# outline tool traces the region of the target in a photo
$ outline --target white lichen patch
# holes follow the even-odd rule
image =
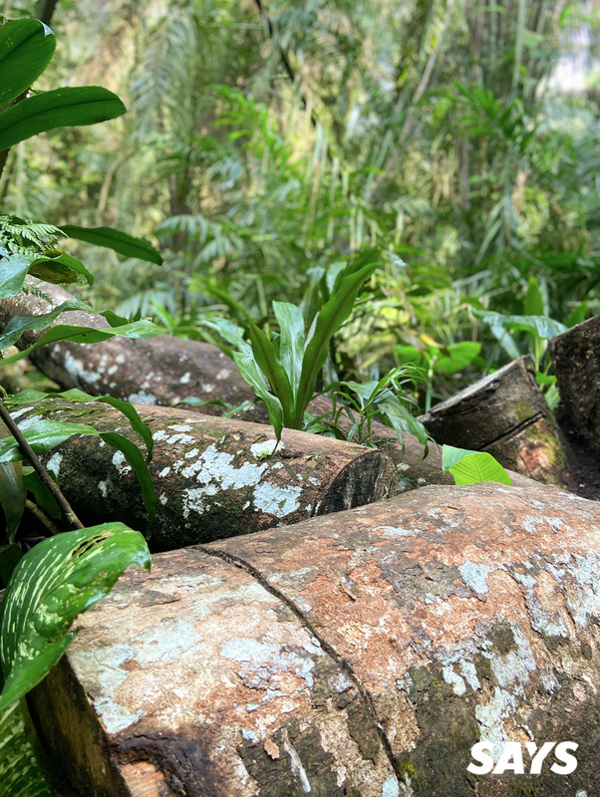
[[[100,491],[103,497],[106,498],[108,493],[107,481],[100,481],[98,484],[98,488]]]
[[[47,470],[52,471],[58,478],[60,471],[60,467],[62,462],[63,456],[61,452],[55,452],[50,458],[46,464]]]
[[[180,618],[176,617],[162,618],[161,623],[151,628],[146,629],[135,638],[132,643],[135,647],[135,656],[136,664],[142,668],[149,666],[157,662],[167,663],[179,660],[191,655],[196,657],[202,649],[203,638],[195,631],[194,618],[188,617]]]
[[[120,451],[116,451],[112,459],[113,464],[121,476],[123,476],[132,471],[131,466],[127,464],[124,454]]]
[[[171,470],[171,466],[167,466],[161,470],[159,474],[158,474],[160,478],[166,478],[169,474]]]
[[[225,380],[229,378],[230,374],[232,373],[230,369],[223,368],[218,371],[216,375],[216,379],[219,381]]]
[[[82,381],[88,384],[93,384],[101,380],[101,374],[86,370],[82,362],[74,357],[68,350],[64,355],[63,364],[65,369],[73,379],[75,381]]]
[[[146,390],[143,390],[133,393],[128,396],[128,401],[132,403],[152,405],[156,405],[157,401],[156,397],[152,394],[145,391]]]
[[[488,592],[487,577],[489,573],[496,569],[496,568],[478,563],[466,562],[458,568],[461,574],[463,582],[474,591],[480,594],[484,594]]]
[[[185,384],[189,383],[191,376],[191,372],[187,371],[179,380],[181,384]]]
[[[466,690],[466,686],[462,677],[456,673],[451,665],[447,665],[443,667],[442,672],[445,682],[452,686],[454,693],[459,696],[465,694]]]
[[[202,390],[207,393],[211,393],[214,389],[214,385],[209,383],[202,385]]]
[[[255,458],[260,458],[272,455],[272,454],[277,446],[277,441],[273,439],[268,439],[261,442],[254,443],[250,447],[250,451]],[[278,448],[283,450],[284,445],[281,441]]]
[[[255,507],[269,514],[274,514],[280,517],[288,515],[297,510],[300,505],[299,499],[302,493],[301,488],[290,486],[284,488],[276,486],[263,481],[256,488],[254,492],[254,501]]]

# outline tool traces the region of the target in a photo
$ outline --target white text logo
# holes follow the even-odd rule
[[[493,759],[488,753],[495,747],[491,742],[482,741],[475,744],[471,749],[471,756],[477,763],[470,763],[467,768],[469,772],[476,774],[502,774],[506,772],[511,772],[523,775],[526,771],[521,743],[512,742],[506,743],[496,765]],[[524,745],[530,757],[528,774],[541,775],[542,765],[554,747],[554,762],[550,767],[551,772],[561,775],[569,775],[577,768],[577,759],[569,751],[575,751],[579,745],[570,741],[558,743],[552,742],[544,742],[538,751],[536,743],[528,742]]]

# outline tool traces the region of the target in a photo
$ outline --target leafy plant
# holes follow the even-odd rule
[[[445,444],[442,450],[442,471],[449,471],[453,474],[456,485],[467,485],[490,481],[497,482],[511,486],[511,481],[509,475],[500,463],[488,452],[472,451],[453,447]]]
[[[14,568],[5,592],[0,614],[0,681],[2,685],[0,700],[0,726],[2,742],[0,746],[0,794],[28,797],[50,793],[35,755],[37,745],[33,726],[27,727],[28,714],[24,696],[41,681],[66,650],[78,632],[71,627],[78,615],[102,599],[109,593],[124,570],[133,565],[150,569],[150,556],[143,536],[120,523],[108,523],[97,526],[65,533],[41,542],[21,558]]]
[[[273,302],[273,310],[280,327],[280,335],[273,341],[252,321],[248,320],[249,343],[244,339],[241,329],[225,319],[216,319],[201,322],[206,326],[217,331],[234,349],[230,351],[241,374],[265,403],[278,441],[283,427],[298,429],[304,426],[306,409],[313,398],[318,378],[329,354],[332,338],[351,313],[357,296],[363,284],[379,266],[379,254],[374,250],[368,250],[338,272],[328,300],[316,315],[306,336],[304,318],[299,307],[288,303]]]

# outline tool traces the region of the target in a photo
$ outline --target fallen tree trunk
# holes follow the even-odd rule
[[[31,360],[41,372],[65,389],[76,387],[94,396],[109,395],[136,403],[170,406],[191,396],[205,400],[217,400],[236,406],[255,397],[253,390],[240,376],[234,363],[212,344],[178,338],[168,335],[161,335],[154,338],[134,341],[126,338],[118,338],[92,345],[61,343],[45,346],[32,353]],[[405,491],[433,483],[453,483],[452,476],[442,473],[440,455],[432,445],[428,458],[423,460],[423,447],[414,436],[406,434],[403,447],[393,430],[380,423],[373,423],[373,435],[375,444],[393,459],[399,469],[399,489]],[[53,300],[51,304],[36,296],[23,294],[0,301],[0,330],[16,315],[39,315],[73,297],[62,287],[35,280],[36,285]],[[55,323],[97,327],[104,327],[108,324],[101,315],[70,311],[61,315]],[[331,410],[331,401],[324,396],[314,399],[308,409],[319,416]],[[42,332],[26,332],[18,345],[24,349],[40,339]],[[265,424],[268,420],[263,404],[252,409],[252,419]],[[223,406],[206,404],[199,409],[203,414],[222,415]],[[348,432],[351,422],[342,418],[341,424]],[[190,406],[185,412],[192,415],[198,408]]]
[[[388,497],[396,492],[397,472],[393,462],[380,451],[286,428],[276,452],[273,428],[264,425],[207,416],[175,408],[137,406],[153,433],[155,445],[150,469],[158,499],[157,523],[150,542],[154,552],[251,532],[277,525],[293,523],[317,515],[346,509]],[[58,475],[62,490],[84,524],[119,520],[144,531],[148,521],[137,479],[124,457],[97,437],[72,437],[44,457],[44,463]],[[94,402],[82,404],[50,397],[12,413],[23,429],[42,418],[90,424],[102,432],[117,431],[139,442],[123,415],[105,404]]]
[[[151,338],[134,340],[122,337],[91,345],[61,342],[45,346],[32,352],[30,359],[37,368],[64,389],[77,388],[94,396],[109,395],[134,403],[169,406],[192,396],[205,401],[217,400],[236,406],[254,398],[254,391],[240,376],[234,363],[216,347],[206,343],[181,339],[165,334]],[[51,304],[38,296],[21,294],[0,301],[0,330],[16,315],[41,315],[73,297],[62,287],[35,280],[36,286],[52,300]],[[59,316],[54,325],[63,324],[101,328],[109,326],[102,315],[79,311],[68,311]],[[26,348],[38,341],[44,332],[27,331],[16,345]],[[204,414],[221,415],[224,408],[208,404],[201,407]]]
[[[130,570],[107,599],[79,619],[83,628],[65,656],[27,699],[43,743],[60,768],[57,794],[92,794],[96,797],[167,797],[174,795],[225,797],[343,797],[426,797],[600,794],[597,751],[600,662],[597,627],[600,622],[600,521],[597,504],[537,483],[517,489],[487,484],[468,487],[428,487],[385,502],[254,535],[155,556],[151,575]],[[489,741],[496,764],[507,740],[516,743],[525,764],[521,775],[517,758],[502,774],[471,774],[471,748],[477,741]],[[554,770],[554,742],[575,742],[577,767],[569,776]],[[538,774],[530,774],[530,752],[550,741],[552,750]]]
[[[488,451],[503,465],[528,477],[547,483],[570,484],[564,439],[536,382],[532,357],[528,355],[516,360],[432,408],[427,415],[421,416],[420,420],[438,443],[473,450]]]

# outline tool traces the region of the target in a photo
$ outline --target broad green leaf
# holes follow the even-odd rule
[[[109,248],[127,257],[136,258],[159,265],[163,265],[163,259],[159,252],[149,243],[143,239],[134,237],[119,230],[108,227],[86,228],[74,225],[66,225],[61,228],[65,236],[103,247]]]
[[[36,79],[42,74],[51,61],[56,47],[56,39],[49,28],[37,20],[31,19],[23,19],[0,26],[0,73],[2,77],[0,84],[0,109],[14,100],[33,84]]]
[[[544,372],[536,371],[535,375],[537,384],[541,386],[545,386],[552,385],[556,384],[557,380],[556,376],[542,373]]]
[[[5,681],[0,702],[0,711],[24,695],[40,682],[65,651],[76,634],[72,627],[77,616],[107,595],[125,569],[132,565],[150,568],[150,556],[143,536],[120,523],[108,523],[99,526],[63,533],[38,544],[23,557],[15,569],[5,593],[0,642],[0,660]]]
[[[301,310],[293,304],[274,301],[272,305],[276,317],[280,327],[279,359],[289,378],[292,395],[295,400],[301,376],[305,341],[305,329],[304,320]]]
[[[63,311],[76,310],[81,310],[93,312],[91,307],[81,300],[75,299],[70,299],[47,313],[41,315],[23,316],[14,316],[5,327],[4,331],[0,336],[0,350],[5,349],[14,344],[19,340],[24,332],[30,330],[37,331],[42,330],[51,325]]]
[[[411,363],[418,367],[421,363],[423,358],[421,353],[412,345],[396,346],[396,353],[397,353],[401,363]]]
[[[429,438],[426,428],[423,425],[408,409],[399,399],[390,392],[390,395],[382,402],[378,405],[387,418],[394,429],[401,439],[404,432],[416,436],[419,441],[425,448],[425,456],[427,455]]]
[[[338,277],[342,277],[328,301],[318,314],[314,330],[305,347],[302,371],[295,408],[295,421],[303,418],[304,412],[312,398],[319,373],[327,357],[331,339],[351,313],[357,296],[364,282],[372,275],[379,265],[379,259],[375,262],[369,262],[357,271],[352,271],[352,266],[347,267],[349,273],[345,277],[346,268]],[[373,250],[369,251],[371,258],[379,255]]]
[[[12,106],[0,114],[0,150],[6,149],[21,141],[46,131],[61,127],[91,125],[117,117],[125,113],[125,107],[118,97],[106,89],[98,87],[82,87],[80,88],[62,88],[30,97]]]
[[[342,283],[347,277],[355,274],[362,270],[365,266],[370,265],[375,263],[380,264],[380,252],[374,248],[368,248],[355,258],[350,264],[346,265],[342,263],[334,264],[328,268],[327,275],[328,281],[333,273],[335,276],[333,283],[333,287],[330,288],[330,295],[333,295],[340,287]]]
[[[16,566],[22,557],[23,553],[19,545],[12,543],[6,546],[0,547],[0,577],[6,587]]]
[[[444,471],[449,470],[453,474],[456,485],[467,485],[490,481],[497,482],[510,486],[511,482],[507,472],[499,462],[488,452],[475,452],[443,445],[442,466]]]
[[[114,432],[100,434],[101,439],[111,446],[121,451],[129,465],[131,466],[135,473],[141,488],[144,504],[150,516],[149,527],[152,529],[155,519],[158,501],[157,497],[154,491],[153,480],[143,456],[138,446],[134,443],[122,435]]]
[[[15,701],[8,707],[0,711],[0,797],[52,797],[47,781],[36,758],[34,749],[27,735],[25,723],[20,701]]]
[[[481,344],[479,343],[466,341],[456,344],[447,345],[448,356],[444,355],[437,359],[436,366],[447,374],[457,373],[467,367],[477,357],[481,350]]]
[[[94,278],[81,261],[59,250],[53,250],[59,253],[55,256],[46,256],[34,259],[30,265],[29,272],[32,276],[54,284],[70,284],[78,281],[78,275],[82,275],[90,286],[94,283]]]
[[[46,332],[34,345],[2,361],[7,365],[29,355],[32,351],[47,344],[63,341],[78,343],[92,344],[104,341],[116,336],[122,336],[133,339],[140,338],[147,338],[165,332],[161,328],[146,320],[142,320],[114,328],[97,328],[63,325],[56,325]]]
[[[95,435],[99,433],[91,426],[82,424],[48,420],[38,420],[23,431],[23,435],[35,453],[40,454],[45,452],[76,434],[87,435]],[[0,463],[19,461],[23,457],[13,436],[0,440]]]
[[[280,439],[283,426],[283,409],[278,398],[271,393],[266,385],[262,374],[256,363],[250,347],[246,345],[246,350],[233,353],[233,358],[241,375],[254,389],[258,397],[263,400],[267,408],[270,422],[274,429],[277,441]]]
[[[108,404],[123,414],[129,421],[132,429],[140,435],[144,441],[148,454],[146,462],[150,462],[152,458],[153,446],[153,439],[152,432],[148,425],[144,423],[133,405],[126,401],[110,396],[105,396],[95,397],[75,388],[56,394],[42,394],[45,398],[49,395],[55,396],[78,402],[85,402],[96,401]]]
[[[280,402],[283,412],[284,425],[289,426],[293,425],[294,401],[288,376],[276,355],[272,344],[264,332],[250,321],[249,328],[249,334],[254,358],[258,366],[269,382],[273,392]]]
[[[7,257],[0,258],[0,300],[14,296],[21,290],[32,259],[18,254],[14,254]]]
[[[9,462],[0,464],[0,502],[5,518],[9,543],[13,542],[21,521],[25,507],[26,497],[26,489],[23,482],[22,462]]]
[[[566,331],[567,327],[561,323],[545,316],[535,316],[507,315],[486,311],[479,311],[475,310],[474,314],[493,327],[510,328],[519,331],[533,332],[543,339],[547,339],[553,337]]]

